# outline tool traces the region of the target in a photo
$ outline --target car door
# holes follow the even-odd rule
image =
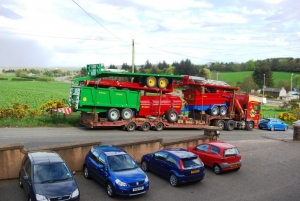
[[[160,175],[164,176],[164,175],[165,169],[164,171],[166,161],[165,161],[168,154],[168,153],[163,151],[159,151],[155,153],[154,153],[153,157],[152,166],[152,171]]]
[[[31,178],[32,178],[31,175],[31,161],[30,161],[28,156],[27,155],[22,166],[22,169],[20,174],[21,174],[23,186],[25,190],[27,195],[31,194],[30,193],[32,183]],[[28,178],[29,179],[24,179],[24,176]]]
[[[221,160],[222,156],[220,154],[220,149],[218,147],[211,145],[210,144],[206,157],[206,164],[207,166],[211,166],[212,167],[214,163],[216,163],[221,164],[222,162]]]
[[[98,169],[100,161],[99,160],[99,153],[95,150],[91,150],[91,153],[89,157],[88,165],[90,172],[91,176],[97,180],[99,180],[98,175]]]
[[[197,154],[202,161],[205,165],[208,165],[207,161],[208,151],[209,145],[207,144],[203,144],[199,145],[195,148],[194,153]]]
[[[100,153],[99,156],[98,161],[99,161],[97,169],[97,176],[102,184],[105,184],[108,177],[108,164],[106,160],[106,157],[104,153]]]

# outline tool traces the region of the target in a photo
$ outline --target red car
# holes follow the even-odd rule
[[[204,164],[205,166],[212,167],[214,172],[217,174],[221,174],[223,171],[234,170],[239,170],[242,165],[242,161],[241,156],[236,146],[220,141],[211,141],[213,142],[208,142],[192,147],[186,149],[198,155]]]

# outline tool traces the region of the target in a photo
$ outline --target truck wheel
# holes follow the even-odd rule
[[[156,131],[160,131],[163,130],[164,126],[165,125],[161,122],[160,122],[155,125],[155,129]]]
[[[108,120],[113,122],[114,121],[118,120],[120,116],[119,110],[115,108],[112,108],[108,110],[107,115]]]
[[[253,122],[247,122],[246,125],[245,130],[250,131],[254,128]]]
[[[210,114],[213,116],[217,116],[219,113],[219,108],[217,106],[213,106],[210,110]]]
[[[144,131],[148,131],[151,127],[150,123],[148,122],[146,122],[141,125],[141,130]]]
[[[127,131],[131,132],[135,130],[136,128],[136,124],[133,122],[129,122],[126,127]]]
[[[167,111],[165,115],[166,118],[169,123],[173,123],[177,121],[178,119],[178,112],[176,110],[172,109],[171,109]]]
[[[149,76],[151,77],[147,77],[146,80],[146,86],[150,88],[155,88],[157,84],[157,81],[155,77]]]
[[[162,77],[158,79],[158,87],[163,89],[167,87],[168,83],[168,80],[166,78]]]
[[[121,111],[121,115],[122,119],[127,120],[131,119],[133,114],[131,109],[130,108],[126,108]]]
[[[226,123],[226,130],[231,131],[235,128],[234,127],[235,124],[233,120],[228,120]]]
[[[220,115],[222,116],[226,116],[227,114],[227,108],[225,106],[221,106],[219,109]]]
[[[222,120],[217,120],[216,123],[215,127],[216,126],[220,128],[220,130],[224,130],[225,126],[225,122]]]

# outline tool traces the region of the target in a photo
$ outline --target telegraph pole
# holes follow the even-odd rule
[[[134,73],[134,39],[132,39],[132,73]]]

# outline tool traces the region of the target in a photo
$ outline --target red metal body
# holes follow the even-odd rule
[[[182,103],[181,99],[177,96],[172,96],[168,94],[167,95],[157,96],[141,96],[140,99],[140,109],[137,115],[137,117],[156,116],[160,116],[165,114],[167,110],[173,109],[177,111],[179,115],[180,114],[182,105]]]

